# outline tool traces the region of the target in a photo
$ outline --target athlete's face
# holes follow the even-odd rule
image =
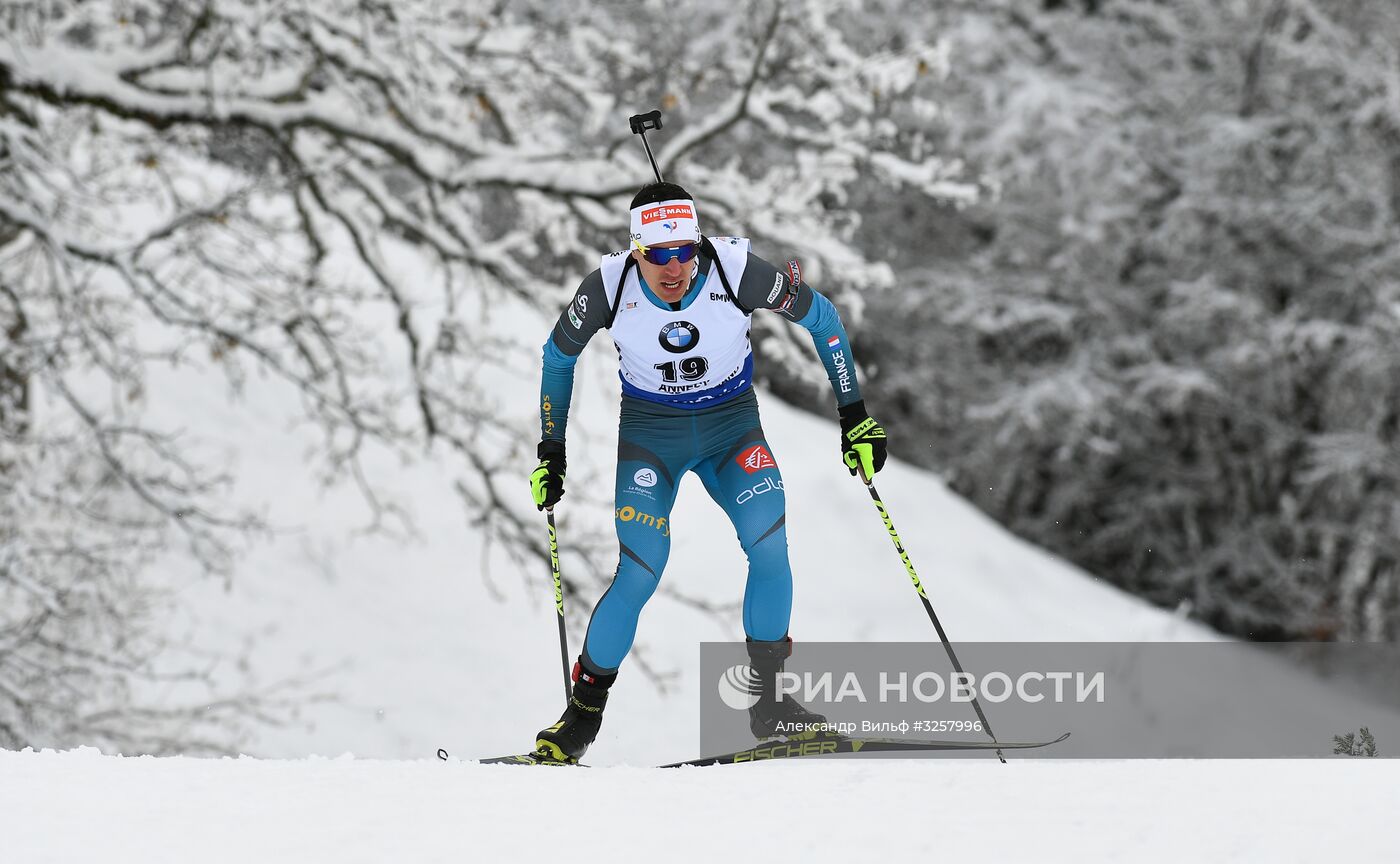
[[[666,265],[657,265],[647,261],[641,252],[634,248],[631,254],[636,259],[640,273],[645,282],[662,301],[670,303],[677,302],[683,297],[698,266],[699,255],[683,264],[676,258],[672,258]],[[654,248],[671,248],[685,245],[689,241],[677,240],[658,244],[654,244]]]

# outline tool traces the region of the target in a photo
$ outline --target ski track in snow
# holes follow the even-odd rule
[[[671,770],[640,768],[538,769],[429,761],[381,761],[346,758],[285,761],[122,758],[88,751],[0,753],[0,858],[11,864],[88,861],[199,864],[296,862],[627,861],[861,861],[895,854],[895,860],[1072,862],[1393,861],[1400,857],[1400,839],[1387,825],[1396,805],[1396,763],[1389,760],[1227,761],[928,761],[812,761]]]
[[[742,639],[738,610],[746,567],[729,523],[694,478],[682,480],[665,580],[691,595],[737,606],[732,614],[713,618],[659,597],[644,612],[637,640],[650,665],[669,677],[666,693],[625,665],[587,771],[439,763],[431,756],[439,745],[464,758],[520,752],[561,710],[559,659],[547,567],[520,568],[473,532],[451,487],[457,463],[433,455],[408,465],[380,453],[366,462],[370,478],[412,511],[418,535],[410,542],[351,535],[367,516],[353,489],[317,486],[304,457],[315,436],[292,428],[297,398],[269,391],[239,405],[204,373],[157,371],[149,387],[169,423],[229,453],[239,482],[234,498],[295,529],[257,547],[242,561],[231,584],[194,583],[176,561],[163,570],[188,606],[171,631],[225,657],[248,645],[255,681],[327,669],[315,687],[340,699],[307,706],[301,723],[261,730],[243,749],[264,759],[123,758],[94,751],[0,753],[0,862],[241,862],[535,860],[865,860],[877,855],[989,861],[1238,861],[1396,860],[1400,847],[1384,826],[1400,786],[1393,760],[1097,761],[1010,759],[812,761],[667,771],[635,767],[698,755],[698,642]],[[955,641],[1214,641],[1219,635],[1125,594],[1011,535],[956,496],[935,476],[892,459],[876,482],[938,613]],[[784,475],[795,589],[792,632],[799,641],[921,641],[937,656],[936,638],[868,496],[839,462],[837,425],[760,394],[765,428]],[[608,526],[607,509],[579,505],[578,488],[612,486],[618,384],[610,344],[600,337],[584,352],[570,420],[570,490],[560,510],[562,564],[569,573],[571,532],[583,524]],[[499,415],[534,413],[538,369],[494,370]],[[498,310],[497,326],[544,340],[549,323],[534,312]],[[524,513],[533,447],[512,463]],[[228,663],[218,674],[232,684],[245,674]],[[918,440],[919,429],[893,428],[892,436]]]
[[[266,505],[274,522],[302,527],[254,550],[242,563],[230,590],[207,582],[182,589],[192,615],[179,625],[206,647],[229,653],[249,643],[258,679],[332,668],[321,689],[336,691],[341,701],[308,706],[303,725],[263,730],[243,751],[272,758],[353,753],[360,757],[413,759],[431,756],[437,747],[483,756],[533,749],[534,732],[556,720],[562,707],[558,646],[547,564],[531,562],[525,571],[470,530],[450,483],[459,470],[450,459],[369,459],[371,478],[412,511],[419,536],[409,543],[348,534],[366,515],[352,488],[319,488],[308,477],[303,452],[315,441],[287,432],[296,401],[261,396],[255,405],[233,405],[201,375],[170,373],[150,389],[165,395],[174,418],[221,442],[236,456],[241,495]],[[948,490],[939,477],[891,459],[876,484],[941,619],[954,641],[1218,640],[1214,632],[1133,598],[1012,535]],[[764,426],[784,477],[795,591],[791,633],[799,641],[919,641],[938,641],[866,490],[841,464],[838,425],[759,393]],[[735,608],[714,618],[657,595],[644,611],[636,640],[650,666],[669,677],[663,694],[628,660],[615,688],[601,737],[588,757],[599,764],[663,762],[694,755],[698,732],[698,646],[703,641],[743,640],[739,610],[747,567],[731,525],[694,476],[685,476],[672,516],[672,553],[662,581],[688,595]],[[612,544],[609,511],[580,505],[579,488],[599,488],[610,502],[615,464],[618,382],[612,345],[602,336],[589,343],[578,368],[569,425],[570,491],[558,509],[562,568],[571,573],[571,539],[582,523],[602,527]],[[503,371],[490,379],[502,417],[536,413],[538,368]],[[551,324],[531,309],[499,310],[497,328],[544,339]],[[515,460],[522,509],[545,526],[528,503],[533,446]],[[572,631],[569,656],[578,654],[583,633]],[[916,437],[918,429],[894,429],[891,435]]]

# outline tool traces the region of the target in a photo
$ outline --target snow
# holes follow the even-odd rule
[[[131,861],[351,861],[543,858],[567,854],[576,827],[594,830],[589,853],[684,860],[777,856],[820,860],[923,853],[1003,859],[1315,859],[1343,848],[1378,859],[1389,841],[1370,829],[1395,802],[1395,763],[1387,760],[1153,762],[1012,759],[801,763],[659,772],[641,766],[697,755],[698,642],[742,638],[737,607],[713,616],[659,595],[642,616],[637,655],[624,667],[588,771],[546,772],[435,761],[438,746],[464,758],[519,752],[561,711],[558,652],[547,568],[535,560],[522,568],[465,518],[454,487],[464,471],[458,458],[437,448],[413,458],[371,449],[363,466],[369,483],[412,515],[412,529],[396,536],[357,534],[371,515],[351,484],[323,487],[313,472],[316,431],[298,423],[299,397],[267,376],[252,375],[243,399],[230,399],[214,368],[179,367],[152,367],[147,389],[151,421],[227,454],[237,483],[228,505],[259,510],[283,531],[254,547],[228,582],[194,582],[175,558],[162,571],[188,607],[170,628],[222,662],[215,673],[227,684],[312,676],[306,690],[338,697],[306,705],[299,723],[259,730],[239,760],[121,758],[94,752],[0,753],[2,861]],[[954,640],[1153,641],[1218,639],[1211,631],[1134,599],[1011,535],[948,490],[940,478],[893,459],[876,482],[934,605]],[[795,590],[792,633],[801,641],[937,641],[866,492],[839,463],[837,425],[760,394],[765,428],[784,473]],[[599,337],[581,362],[570,424],[570,494],[559,509],[565,575],[577,575],[579,543],[609,534],[618,383],[612,345]],[[693,478],[687,478],[673,517],[673,549],[662,587],[715,604],[738,606],[746,568],[731,526]],[[477,408],[486,416],[529,418],[536,409],[538,367],[481,351],[474,371],[488,388]],[[475,338],[538,346],[549,330],[549,317],[497,296]],[[495,453],[509,505],[544,529],[526,493],[532,446]],[[393,268],[407,295],[430,280],[397,258]],[[402,376],[402,358],[389,351],[384,368]],[[917,445],[921,429],[890,430]],[[666,689],[641,673],[643,657]],[[230,660],[248,648],[247,670]]]
[[[371,450],[364,466],[369,482],[412,515],[412,530],[397,537],[356,533],[370,514],[352,486],[320,486],[306,455],[316,449],[315,430],[296,423],[298,398],[281,384],[254,375],[242,400],[230,400],[214,369],[152,368],[148,390],[152,420],[228,454],[237,483],[229,505],[259,509],[284,530],[252,549],[229,582],[194,582],[173,558],[164,571],[188,608],[170,627],[222,661],[216,674],[228,684],[312,675],[307,692],[335,693],[336,700],[308,703],[298,724],[262,729],[243,749],[258,759],[125,758],[93,752],[0,753],[0,829],[5,861],[129,861],[334,861],[551,859],[565,853],[578,826],[597,835],[584,858],[703,860],[773,856],[819,861],[922,853],[996,860],[1314,860],[1344,850],[1374,860],[1397,850],[1377,828],[1400,787],[1392,760],[1188,761],[967,760],[802,762],[664,772],[640,767],[697,755],[698,642],[742,638],[737,608],[711,616],[659,595],[642,616],[637,655],[623,668],[590,769],[548,771],[436,761],[438,746],[464,758],[523,751],[562,708],[550,585],[542,562],[517,565],[465,518],[454,488],[462,468],[439,449],[415,458]],[[876,482],[933,602],[954,640],[1214,640],[1215,633],[1128,596],[1011,535],[948,490],[939,478],[893,459]],[[792,631],[799,641],[937,641],[864,488],[840,465],[835,422],[793,409],[762,393],[764,424],[784,474],[796,586]],[[580,364],[570,428],[570,494],[560,508],[562,567],[577,576],[579,542],[609,531],[617,395],[616,360],[608,340],[598,338]],[[726,519],[692,477],[683,481],[664,586],[715,604],[738,604],[745,564]],[[480,409],[494,416],[529,416],[535,411],[537,369],[499,360],[476,368],[490,386]],[[502,297],[491,306],[495,336],[537,346],[548,331],[548,318]],[[518,482],[509,503],[544,527],[526,499],[532,447],[492,454]],[[663,692],[640,670],[641,657],[666,685]],[[422,283],[397,260],[396,271],[406,286]],[[229,660],[247,647],[247,670]],[[917,442],[920,429],[894,429]]]
[[[206,654],[224,685],[309,677],[303,691],[336,696],[306,704],[298,723],[261,729],[242,746],[257,759],[128,758],[94,751],[0,752],[0,864],[52,861],[404,861],[588,858],[639,860],[942,858],[953,860],[1394,860],[1400,853],[1394,834],[1382,831],[1399,789],[1394,760],[1202,761],[995,759],[799,762],[661,772],[643,766],[696,754],[698,642],[738,638],[744,563],[730,525],[693,478],[683,481],[664,588],[725,608],[708,615],[663,594],[649,605],[587,770],[536,771],[433,760],[439,745],[464,758],[522,751],[562,707],[551,592],[542,562],[517,563],[467,517],[454,487],[467,472],[460,457],[436,447],[412,456],[371,449],[364,462],[367,481],[413,519],[399,535],[357,533],[372,516],[351,483],[321,486],[313,454],[324,445],[301,418],[300,396],[254,369],[245,398],[231,399],[218,371],[189,366],[150,369],[146,407],[153,422],[227,455],[236,481],[228,508],[263,511],[282,530],[255,545],[228,582],[191,582],[189,562],[164,560],[159,576],[178,588],[186,609],[169,627]],[[939,615],[955,640],[1213,640],[1213,632],[1128,596],[1009,534],[949,491],[938,478],[894,459],[876,480]],[[839,463],[836,425],[761,396],[766,430],[784,471],[796,589],[792,632],[801,641],[919,641],[936,651],[935,636],[865,492]],[[448,185],[495,181],[595,196],[621,188],[620,165],[642,166],[639,155],[571,162],[546,145],[516,150],[482,144],[470,125],[427,124],[443,141],[430,145],[340,94],[275,105],[261,97],[286,85],[286,72],[218,102],[216,112],[270,127],[326,128],[397,153]],[[795,149],[794,185],[774,195],[777,173],[711,200],[784,246],[814,255],[809,274],[834,289],[892,280],[890,269],[855,256],[823,221],[793,217],[820,188],[839,190],[870,145],[859,117],[830,151]],[[599,337],[584,357],[570,427],[570,495],[560,507],[562,566],[576,579],[581,545],[608,536],[617,386],[612,346]],[[483,306],[464,351],[489,393],[468,391],[475,411],[508,427],[534,414],[538,366],[493,353],[501,342],[536,358],[551,321],[487,287],[462,301]],[[119,75],[161,56],[113,49],[106,62],[59,41],[25,48],[10,39],[0,50],[17,81],[166,116],[202,115],[206,99],[144,91]],[[513,291],[533,284],[517,255],[541,209],[495,245],[477,242],[478,227],[452,208],[445,215],[477,259],[510,273]],[[776,136],[779,103],[805,100],[816,117],[866,93],[776,86],[752,95],[749,110]],[[476,454],[500,467],[509,507],[544,528],[526,499],[533,442]],[[447,316],[426,264],[393,258],[391,270],[419,324]],[[970,193],[937,159],[911,164],[876,153],[870,160],[888,174],[958,200]],[[1100,105],[1103,96],[1042,87],[1018,91],[1016,110],[1052,123],[1074,99]],[[663,144],[663,162],[691,147],[713,127],[694,126]],[[32,205],[0,201],[12,220],[43,225]],[[1271,691],[1311,704],[1311,690],[1289,688],[1278,670]],[[383,359],[396,384],[406,381],[401,345]],[[520,31],[496,31],[494,50],[517,51]],[[334,281],[346,267],[335,249],[321,276]],[[894,427],[890,434],[917,447],[923,430]],[[912,54],[887,86],[913,80]],[[834,41],[828,53],[859,66],[857,55]],[[586,199],[576,204],[603,225],[602,208]],[[581,87],[582,101],[619,98]],[[861,298],[849,290],[842,309],[849,314]],[[698,163],[700,181],[723,175]],[[149,82],[181,83],[172,71]],[[573,241],[568,225],[549,236]],[[56,222],[47,234],[69,241]]]
[[[401,538],[354,533],[369,515],[352,487],[320,487],[306,465],[315,432],[294,424],[296,398],[264,381],[241,403],[188,367],[152,373],[152,410],[230,456],[239,483],[232,503],[260,506],[275,525],[294,526],[255,548],[229,583],[201,582],[182,589],[189,614],[171,624],[217,657],[251,648],[247,671],[226,661],[218,674],[229,683],[315,673],[310,690],[338,695],[306,706],[301,724],[263,729],[244,749],[259,759],[125,758],[93,751],[0,753],[0,822],[5,862],[78,861],[219,861],[550,860],[566,855],[615,860],[750,860],[768,856],[816,861],[924,854],[985,860],[1317,860],[1340,856],[1379,861],[1400,854],[1395,835],[1380,829],[1400,787],[1394,760],[1041,760],[823,761],[662,771],[641,767],[697,754],[698,642],[742,637],[737,609],[712,617],[658,595],[643,615],[638,649],[667,685],[663,693],[630,660],[616,687],[590,769],[543,770],[436,761],[437,746],[464,758],[521,751],[560,710],[559,662],[547,569],[537,561],[522,570],[463,518],[452,458],[435,451],[415,460],[371,452],[366,476],[412,515],[414,532]],[[948,490],[939,478],[893,459],[876,483],[941,618],[955,640],[1214,640],[1211,631],[1117,591],[1008,533]],[[796,589],[792,630],[798,640],[937,640],[866,493],[839,463],[836,425],[760,394],[764,423],[785,478]],[[576,544],[585,530],[608,531],[617,388],[611,344],[599,338],[581,362],[570,428],[571,493],[560,509],[563,567],[577,566]],[[683,480],[665,585],[714,603],[736,603],[742,591],[744,562],[726,519],[694,479]],[[535,411],[535,369],[488,367],[498,417]],[[543,340],[547,319],[502,299],[495,308],[498,333]],[[529,447],[506,460],[525,513]]]
[[[169,95],[147,90],[122,80],[120,72],[139,61],[159,60],[159,54],[110,53],[103,55],[57,43],[23,46],[0,40],[0,61],[16,72],[16,84],[41,84],[67,97],[110,101],[127,109],[162,117],[203,116],[210,106],[206,97],[195,95]],[[455,159],[444,152],[437,151],[393,125],[364,116],[339,93],[285,103],[234,96],[217,101],[214,109],[217,116],[246,119],[252,124],[272,128],[287,126],[314,126],[331,130],[346,138],[372,141],[394,151],[411,155],[410,162],[433,177],[446,177]],[[469,150],[467,142],[452,142],[463,151]]]
[[[455,754],[496,755],[530,748],[536,730],[554,721],[562,707],[560,666],[548,567],[541,561],[522,569],[465,524],[451,486],[452,465],[431,459],[409,465],[386,456],[368,466],[373,481],[412,513],[417,534],[406,542],[349,533],[367,517],[353,489],[321,489],[304,477],[303,448],[291,443],[274,401],[263,400],[253,412],[171,373],[151,391],[179,395],[180,411],[204,418],[240,454],[236,472],[250,496],[278,492],[267,504],[273,524],[303,526],[253,551],[229,586],[205,582],[185,589],[194,618],[184,626],[224,657],[247,644],[260,680],[327,670],[316,689],[340,693],[340,701],[308,705],[305,724],[264,730],[245,750],[260,756],[295,757],[311,754],[413,759],[444,747]],[[956,641],[1161,641],[1217,639],[1212,632],[1116,590],[1011,535],[947,489],[939,478],[892,459],[876,483],[942,622]],[[840,462],[838,426],[759,394],[765,428],[784,475],[795,586],[792,633],[800,641],[938,641],[868,495]],[[698,755],[698,643],[743,638],[738,610],[746,566],[731,526],[694,477],[685,478],[673,516],[673,548],[662,586],[734,610],[712,617],[658,595],[643,612],[637,647],[668,685],[663,694],[629,660],[614,690],[607,723],[589,761],[642,765]],[[570,491],[559,509],[562,566],[567,577],[577,564],[571,548],[583,530],[610,532],[617,387],[615,354],[600,336],[581,360],[570,422]],[[500,374],[501,415],[535,411],[535,370],[517,370],[518,378]],[[548,333],[544,320],[520,309],[501,323],[502,332]],[[513,461],[523,505],[534,454],[523,448]],[[581,489],[599,490],[601,506],[586,502]],[[580,649],[581,632],[570,634],[571,657]]]
[[[308,478],[289,404],[264,393],[254,405],[231,405],[219,391],[173,372],[152,386],[234,453],[242,496],[264,503],[273,522],[301,526],[254,550],[228,588],[207,582],[186,590],[190,628],[211,651],[251,645],[251,670],[260,679],[323,670],[315,689],[339,693],[338,700],[307,705],[304,724],[265,729],[246,749],[268,759],[215,760],[126,758],[95,753],[0,753],[0,810],[20,826],[6,832],[7,861],[85,860],[100,846],[105,861],[554,860],[563,855],[614,860],[862,860],[873,855],[988,860],[1317,860],[1342,855],[1373,861],[1400,854],[1395,836],[1380,829],[1400,787],[1392,760],[1050,760],[1012,754],[1010,760],[831,760],[664,771],[643,767],[696,754],[699,641],[741,638],[738,611],[711,617],[658,595],[643,615],[637,647],[668,686],[661,693],[631,660],[618,682],[590,769],[531,769],[435,760],[438,746],[463,759],[521,751],[560,710],[559,659],[545,565],[515,566],[465,521],[451,489],[453,464],[434,454],[409,463],[385,455],[367,462],[368,475],[413,514],[415,533],[406,541],[350,533],[367,515],[352,489],[320,488]],[[942,620],[957,640],[1215,640],[1213,632],[1117,591],[1008,533],[948,490],[939,478],[892,459],[877,484]],[[760,394],[765,425],[785,476],[796,590],[792,630],[799,640],[936,641],[866,492],[839,464],[835,424]],[[560,509],[563,568],[576,567],[575,543],[584,530],[608,531],[617,385],[611,345],[599,338],[580,364],[570,428],[572,492]],[[674,547],[664,584],[715,603],[737,603],[745,566],[724,516],[693,479],[686,479],[674,515]],[[536,370],[490,368],[501,416],[534,412]],[[549,322],[537,312],[496,304],[498,332],[542,339]],[[510,460],[523,500],[532,455],[524,448]]]
[[[540,769],[455,763],[340,758],[285,761],[120,758],[89,751],[0,753],[0,821],[6,862],[245,862],[526,861],[857,861],[890,856],[897,860],[1079,862],[1396,860],[1400,837],[1386,827],[1396,804],[1396,763],[1388,760],[1039,762],[891,761],[809,761],[666,771],[646,768]]]

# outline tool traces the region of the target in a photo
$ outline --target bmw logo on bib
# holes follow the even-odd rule
[[[671,353],[683,353],[692,349],[698,344],[699,334],[698,328],[689,322],[679,321],[666,324],[662,329],[659,335],[659,341],[662,348]]]

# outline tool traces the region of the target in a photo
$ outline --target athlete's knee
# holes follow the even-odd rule
[[[779,508],[775,508],[757,520],[749,520],[739,526],[739,536],[741,547],[751,562],[756,558],[764,559],[780,555],[786,560],[787,546],[785,523],[785,513]]]
[[[650,599],[659,583],[660,571],[630,558],[624,551],[612,584],[607,593],[609,597],[616,595],[617,599],[632,608],[639,609]]]

